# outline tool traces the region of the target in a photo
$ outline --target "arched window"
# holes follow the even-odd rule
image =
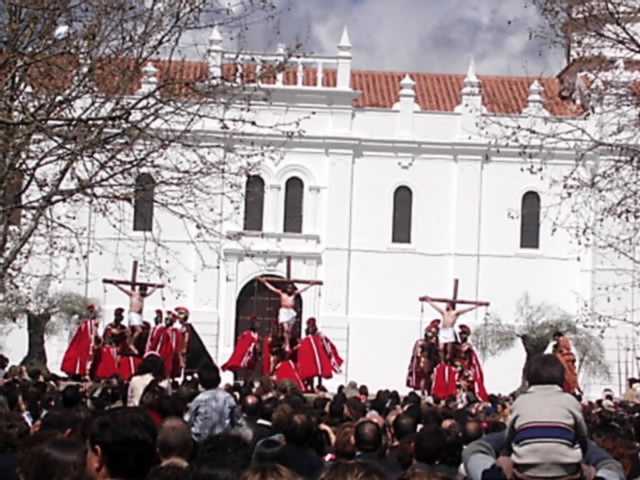
[[[264,197],[264,192],[265,184],[262,178],[256,175],[252,175],[247,177],[245,189],[244,214],[244,224],[243,229],[246,231],[262,231],[263,227]]]
[[[411,189],[405,186],[400,186],[394,191],[393,206],[393,220],[392,243],[411,243],[412,208],[412,193]]]
[[[541,203],[539,194],[530,190],[524,194],[522,198],[521,215],[520,248],[535,249],[539,248],[540,216]]]
[[[153,224],[154,196],[155,182],[152,176],[147,173],[142,173],[136,177],[135,183],[134,212],[134,231],[151,231]]]
[[[3,207],[8,225],[15,226],[20,226],[22,211],[22,200],[23,180],[24,178],[22,172],[14,171],[13,173],[9,173],[6,180],[6,188],[4,194]]]
[[[302,233],[303,215],[303,207],[304,185],[303,181],[297,177],[293,177],[288,179],[285,185],[284,232],[295,233]]]

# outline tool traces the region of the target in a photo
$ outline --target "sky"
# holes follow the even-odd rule
[[[273,51],[279,41],[290,45],[300,42],[306,52],[329,55],[334,55],[343,27],[347,25],[353,46],[353,68],[365,69],[454,73],[465,73],[472,55],[475,59],[478,73],[504,75],[555,75],[563,66],[563,54],[543,40],[532,36],[532,32],[544,24],[528,0],[279,0],[280,13],[274,21],[251,28],[241,44],[248,49]]]

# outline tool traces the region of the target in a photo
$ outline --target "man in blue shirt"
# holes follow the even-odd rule
[[[221,380],[218,367],[214,365],[199,369],[198,374],[199,383],[204,390],[193,401],[190,406],[185,418],[190,427],[194,441],[200,442],[210,436],[230,430],[235,424],[235,413],[236,405],[234,397],[219,387]]]

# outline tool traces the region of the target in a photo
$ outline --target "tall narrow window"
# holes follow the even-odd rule
[[[23,178],[22,172],[14,171],[13,173],[9,173],[3,201],[3,206],[8,224],[12,226],[19,226],[21,222],[22,208],[22,200]]]
[[[529,191],[523,195],[521,209],[521,221],[520,248],[535,249],[539,249],[540,219],[540,215],[541,203],[539,194],[533,191]]]
[[[285,191],[284,232],[295,233],[302,233],[303,215],[303,206],[304,184],[300,178],[296,177],[292,177],[285,183]]]
[[[394,193],[393,206],[393,210],[392,243],[411,243],[412,209],[412,190],[405,186],[401,186],[396,189]]]
[[[264,197],[264,191],[265,185],[263,179],[259,176],[253,175],[247,177],[245,190],[244,213],[244,225],[243,229],[247,231],[262,231],[263,227]]]
[[[144,173],[137,176],[135,182],[134,215],[134,231],[151,231],[153,224],[154,198],[155,181],[149,173]]]

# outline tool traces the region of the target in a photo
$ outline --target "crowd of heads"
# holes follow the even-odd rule
[[[331,394],[324,392],[308,397],[288,383],[277,384],[265,377],[238,384],[223,385],[217,368],[204,369],[186,377],[180,383],[163,379],[162,365],[152,356],[141,364],[138,375],[153,375],[137,406],[127,407],[127,385],[116,378],[100,382],[76,383],[31,369],[4,366],[5,373],[0,386],[0,478],[28,480],[82,480],[87,479],[151,480],[188,479],[201,480],[229,479],[240,480],[321,478],[326,479],[443,479],[464,478],[463,448],[492,434],[506,434],[516,394],[505,396],[492,395],[488,401],[458,406],[454,400],[437,402],[413,392],[404,395],[392,390],[369,391],[368,387],[351,382]],[[617,399],[607,393],[601,401],[582,404],[591,439],[620,461],[628,478],[640,474],[638,458],[640,435],[640,399]],[[529,385],[563,386],[562,366],[553,355],[544,355],[531,362],[525,375]],[[233,411],[213,410],[199,420],[199,428],[207,428],[207,423],[225,425],[223,429],[194,441],[194,406],[203,398],[224,398],[230,400]],[[213,392],[217,397],[205,397]]]

